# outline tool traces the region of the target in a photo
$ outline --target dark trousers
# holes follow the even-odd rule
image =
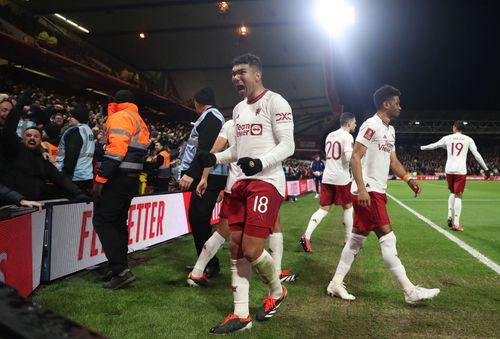
[[[90,195],[91,193],[93,182],[92,178],[91,180],[79,181],[73,181],[73,183],[77,186],[86,194]]]
[[[319,186],[321,183],[322,179],[321,175],[320,177],[314,177],[315,185],[316,189],[316,193],[319,193]]]
[[[192,192],[188,216],[197,253],[198,257],[199,256],[206,241],[210,238],[212,233],[210,221],[211,220],[212,212],[216,203],[220,190],[209,190],[207,189],[204,195],[200,199],[195,192]],[[218,266],[219,264],[218,258],[215,255],[206,266]]]
[[[111,269],[115,275],[128,268],[127,256],[128,250],[128,228],[127,221],[130,204],[133,197],[138,194],[139,182],[138,176],[133,177],[123,174],[119,174],[114,177],[109,179],[104,185],[101,199],[94,203],[94,209],[93,224],[96,231],[102,244]]]
[[[156,187],[155,192],[168,192],[169,186],[170,178],[165,178],[160,177],[156,178]]]

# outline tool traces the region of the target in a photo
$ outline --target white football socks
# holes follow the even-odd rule
[[[457,197],[455,198],[454,207],[454,225],[460,225],[460,218],[462,206],[462,199]]]
[[[335,273],[332,279],[334,283],[340,284],[343,282],[344,278],[349,271],[354,260],[356,256],[361,248],[367,237],[358,234],[352,233],[342,251],[340,259]]]
[[[231,259],[232,285],[232,291],[234,303],[234,313],[240,317],[245,318],[249,316],[249,292],[250,282],[252,271],[250,262],[245,258],[238,259]]]
[[[353,207],[349,207],[351,208],[345,209],[343,211],[343,215],[344,235],[345,233],[344,240],[347,242],[352,233],[353,223]]]
[[[448,219],[452,219],[453,217],[453,211],[455,203],[455,194],[451,193],[448,200]]]
[[[200,277],[202,276],[206,266],[208,263],[215,255],[224,242],[225,240],[216,230],[212,235],[205,243],[202,250],[192,271],[192,275],[195,277]]]
[[[283,253],[283,233],[279,232],[281,233],[273,233],[269,235],[268,240],[269,241],[268,246],[269,252],[274,262],[275,267],[278,274],[278,277],[281,273],[281,269],[282,271],[281,265]]]
[[[398,281],[405,292],[409,292],[414,286],[408,278],[405,269],[400,260],[397,253],[396,246],[396,238],[395,233],[391,232],[379,238],[382,255],[385,263],[393,275]]]
[[[262,255],[250,264],[255,268],[256,272],[264,283],[268,286],[269,290],[269,295],[276,299],[280,297],[282,293],[282,288],[281,283],[279,279],[279,275],[277,274],[273,260],[269,253],[265,250],[260,254]]]
[[[318,225],[321,221],[328,213],[329,212],[322,209],[320,207],[311,217],[306,230],[305,233],[305,238],[310,239],[312,234]]]

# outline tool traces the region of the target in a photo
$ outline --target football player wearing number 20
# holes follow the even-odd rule
[[[332,204],[343,206],[344,244],[346,243],[352,231],[353,223],[353,218],[352,197],[350,191],[352,177],[349,170],[349,165],[353,148],[354,140],[351,134],[356,129],[356,120],[354,114],[347,112],[343,112],[340,118],[341,127],[337,130],[330,133],[325,140],[326,167],[322,177],[320,199],[320,207],[311,217],[304,235],[300,238],[300,243],[305,252],[312,253],[312,248],[310,242],[311,235],[322,220],[329,212]]]
[[[419,147],[422,150],[432,150],[438,148],[445,148],[447,151],[447,160],[445,168],[446,176],[450,193],[448,201],[448,226],[457,231],[463,231],[463,227],[460,224],[460,218],[462,206],[462,198],[465,187],[467,170],[466,164],[468,151],[470,150],[474,157],[485,171],[486,177],[489,177],[489,171],[482,157],[478,151],[473,139],[462,133],[465,126],[462,121],[456,121],[453,126],[453,134],[442,137],[438,142]]]

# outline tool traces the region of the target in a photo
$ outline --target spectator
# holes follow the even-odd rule
[[[18,192],[29,200],[42,200],[45,181],[48,179],[55,183],[60,189],[79,200],[85,200],[86,198],[82,191],[77,188],[71,181],[58,172],[54,166],[44,159],[40,148],[41,138],[41,132],[35,127],[27,129],[22,142],[18,139],[15,131],[21,112],[23,102],[27,99],[26,94],[8,115],[4,127],[2,134],[2,142],[1,155],[2,171],[0,171],[0,183],[1,183]]]
[[[154,190],[157,192],[168,192],[168,189],[171,176],[170,159],[170,155],[165,141],[162,140],[155,143],[155,154],[153,157],[149,157],[145,165],[145,169],[157,169],[156,176],[156,180],[154,180],[156,189]]]
[[[39,210],[43,207],[43,203],[37,202],[35,201],[25,200],[23,196],[17,192],[13,190],[2,184],[0,184],[0,206],[2,206],[10,204],[14,204],[21,207],[34,208],[38,208]]]

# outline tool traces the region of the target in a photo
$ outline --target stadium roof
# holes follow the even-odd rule
[[[281,94],[291,102],[297,120],[302,114],[307,129],[318,125],[319,117],[333,118],[325,95],[322,59],[322,41],[319,29],[314,23],[313,12],[308,16],[303,13],[309,1],[300,0],[292,2],[288,0],[231,0],[229,15],[220,15],[215,1],[140,1],[120,0],[71,2],[59,0],[42,0],[27,2],[17,2],[37,14],[46,16],[54,22],[59,22],[52,14],[59,13],[88,29],[90,33],[81,35],[88,41],[140,70],[165,71],[172,77],[182,99],[190,98],[197,89],[208,85],[214,87],[219,105],[229,116],[233,106],[240,100],[231,83],[230,62],[235,56],[248,52],[253,52],[262,58],[264,65],[264,82],[267,87]],[[243,23],[251,30],[246,38],[240,38],[235,29]],[[137,37],[140,32],[147,34],[144,40]]]
[[[90,30],[90,34],[81,34],[86,40],[141,70],[166,71],[172,77],[181,97],[186,100],[199,88],[210,84],[215,90],[219,106],[229,115],[232,107],[240,100],[230,83],[230,63],[233,57],[246,52],[252,52],[262,57],[264,65],[264,82],[267,87],[281,94],[291,102],[299,127],[310,134],[322,131],[332,123],[332,116],[325,93],[323,62],[325,39],[324,33],[316,23],[312,0],[230,0],[230,13],[220,16],[214,0],[141,0],[95,0],[77,1],[51,0],[15,1],[36,14],[59,20],[51,15],[58,12]],[[356,9],[356,24],[334,47],[334,70],[339,97],[345,108],[358,114],[371,107],[371,92],[384,83],[394,84],[402,90],[403,109],[479,109],[499,110],[497,92],[500,87],[500,57],[495,38],[500,25],[493,10],[498,7],[497,1],[487,0],[479,4],[473,1],[457,0],[452,2],[380,0],[374,1],[352,0]],[[236,33],[236,28],[244,23],[250,30],[250,35],[241,39]],[[147,34],[145,40],[138,37],[140,32]]]

